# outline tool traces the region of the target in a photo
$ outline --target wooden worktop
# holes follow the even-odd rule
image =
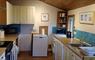
[[[16,41],[18,35],[16,34],[8,34],[3,37],[5,38],[0,38],[0,41]]]
[[[8,34],[3,37],[5,38],[0,38],[0,41],[12,41],[16,42],[17,36],[19,35],[15,34]],[[4,47],[5,48],[0,47],[0,56],[5,52],[6,48]]]

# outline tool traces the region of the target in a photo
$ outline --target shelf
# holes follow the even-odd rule
[[[57,16],[57,27],[63,28],[65,26],[67,29],[67,13],[64,11],[58,11]]]

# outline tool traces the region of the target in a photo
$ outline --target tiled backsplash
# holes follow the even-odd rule
[[[66,28],[64,28],[52,27],[52,33],[59,34],[66,34],[67,31]]]
[[[76,30],[76,33],[75,38],[77,38],[90,44],[95,46],[95,34],[91,33],[78,30]]]

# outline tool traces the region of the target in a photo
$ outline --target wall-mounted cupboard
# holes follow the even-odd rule
[[[6,0],[0,0],[0,25],[2,25],[6,24]]]
[[[13,19],[12,23],[15,23],[18,24],[16,23],[21,24],[33,24],[34,22],[34,18],[35,10],[34,12],[35,8],[36,7],[28,6],[13,6],[13,17],[14,21]]]
[[[1,7],[4,8],[6,7],[6,0],[0,0],[0,9]]]

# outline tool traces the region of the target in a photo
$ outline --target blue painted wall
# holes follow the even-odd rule
[[[77,38],[90,44],[95,46],[95,34],[91,33],[78,30],[75,30],[76,32],[75,38]]]

